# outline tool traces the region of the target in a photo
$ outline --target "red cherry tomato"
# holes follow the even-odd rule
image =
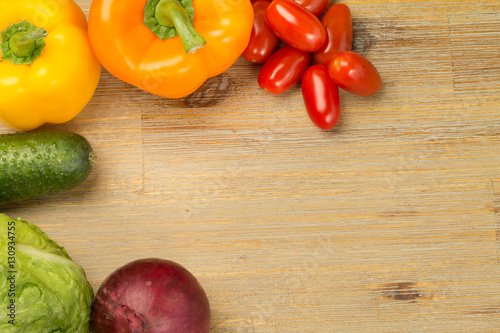
[[[328,66],[333,58],[335,56],[339,53],[345,51],[351,51],[353,37],[351,13],[349,7],[342,3],[338,3],[331,6],[324,15],[321,21],[325,27],[327,33],[327,37],[325,42],[321,48],[315,52],[313,56],[316,63]]]
[[[299,81],[309,65],[310,59],[310,53],[296,49],[286,44],[285,46],[276,51],[264,64],[259,72],[258,81],[261,88],[274,95],[282,94]]]
[[[307,112],[310,118],[315,125],[321,129],[326,130],[332,129],[337,123],[340,117],[340,100],[338,87],[329,75],[327,66],[319,64],[311,67],[303,74],[301,83],[302,87],[302,93]]]
[[[320,16],[327,7],[330,1],[331,0],[293,0],[297,3],[308,10],[309,11],[314,15],[318,17],[319,16]]]
[[[324,27],[320,20],[310,12],[303,7],[292,0],[274,0],[269,6],[266,11],[266,20],[270,28],[274,31],[276,35],[289,45],[295,48],[308,52],[313,52],[317,50],[322,46],[326,39],[326,32]]]
[[[350,51],[344,51],[335,56],[329,66],[329,73],[331,77],[339,87],[353,94],[360,96],[370,96],[376,93],[380,90],[382,84],[380,75],[376,68],[368,59],[357,53]]]
[[[270,5],[270,2],[266,0],[258,0],[253,2],[254,16],[254,20],[253,27],[248,45],[242,54],[243,58],[250,62],[262,64],[274,51],[279,39],[269,27],[266,22],[265,17],[266,8]]]

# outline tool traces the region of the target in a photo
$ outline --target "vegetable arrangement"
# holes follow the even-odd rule
[[[152,333],[178,333],[185,332],[208,333],[211,319],[209,301],[204,290],[197,280],[187,269],[172,261],[155,258],[136,260],[125,265],[109,275],[102,284],[95,297],[91,286],[88,282],[83,268],[73,261],[65,249],[52,240],[38,227],[29,222],[19,219],[13,219],[4,214],[0,214],[0,247],[6,251],[0,251],[0,304],[4,310],[0,314],[0,329],[1,333],[36,332],[89,333],[91,326],[94,333],[135,332]]]
[[[92,171],[96,159],[91,145],[84,137],[69,131],[31,131],[46,123],[63,123],[71,120],[88,104],[98,84],[102,65],[114,76],[145,91],[167,98],[180,98],[193,93],[208,79],[225,71],[241,56],[249,62],[262,64],[258,77],[259,87],[274,95],[282,94],[301,81],[302,97],[310,119],[318,127],[325,130],[334,128],[340,117],[339,88],[358,96],[371,96],[380,90],[382,83],[378,71],[368,59],[352,51],[352,26],[350,9],[344,4],[329,5],[329,0],[175,0],[92,0],[88,25],[83,11],[71,0],[54,4],[53,0],[5,0],[0,3],[0,93],[0,120],[10,127],[27,132],[0,135],[0,205],[6,205],[74,188],[83,182]],[[72,260],[63,248],[53,241],[39,228],[28,222],[0,214],[0,245],[8,250],[0,252],[0,304],[5,311],[16,303],[22,310],[16,317],[16,325],[9,324],[9,311],[0,313],[0,332],[48,332],[87,333],[92,325],[94,332],[162,332],[208,332],[210,325],[210,305],[203,288],[191,273],[175,262],[154,258],[134,261],[116,270],[104,281],[95,298],[82,268]],[[8,282],[16,286],[14,291],[8,288]],[[286,44],[276,50],[280,40]]]
[[[87,104],[95,91],[100,75],[100,63],[114,76],[143,90],[167,98],[181,98],[193,93],[209,78],[225,72],[241,55],[249,62],[263,64],[257,80],[261,88],[273,94],[283,94],[302,79],[311,62],[311,54],[315,64],[326,66],[331,79],[308,74],[301,84],[305,107],[312,121],[321,129],[328,130],[335,126],[340,117],[340,106],[338,92],[330,92],[339,88],[360,96],[371,96],[379,91],[382,84],[380,75],[374,65],[360,54],[352,52],[352,21],[349,7],[342,3],[329,6],[330,0],[258,0],[252,2],[246,0],[137,0],[124,2],[120,0],[93,0],[90,8],[87,39],[87,22],[81,10],[72,0],[53,8],[51,0],[39,0],[36,7],[29,0],[16,1],[10,0],[0,4],[8,19],[0,23],[1,35],[0,89],[9,96],[0,100],[0,119],[7,125],[20,130],[32,130],[47,122],[62,123],[73,119]],[[280,39],[287,45],[275,51]],[[314,67],[311,73],[319,73],[321,67]],[[42,8],[44,15],[38,15]]]
[[[350,9],[347,5],[340,3],[331,5],[327,10],[329,0],[264,0],[253,1],[255,16],[253,29],[248,47],[243,54],[246,60],[253,63],[263,64],[258,77],[259,86],[270,93],[277,95],[285,92],[301,80],[302,93],[307,112],[312,122],[318,127],[324,130],[333,129],[340,118],[340,108],[339,87],[353,94],[361,96],[371,96],[379,91],[382,84],[380,75],[374,65],[362,55],[351,51],[352,45],[352,25]],[[280,39],[287,45],[274,51]],[[311,53],[315,64],[309,66]]]

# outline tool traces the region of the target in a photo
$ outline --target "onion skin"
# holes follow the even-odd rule
[[[133,261],[119,268],[106,278],[97,292],[92,308],[91,323],[94,333],[209,333],[211,315],[209,301],[204,290],[197,280],[187,269],[176,263],[168,260],[152,258]]]

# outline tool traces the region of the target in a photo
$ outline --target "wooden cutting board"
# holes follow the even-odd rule
[[[212,332],[500,332],[500,2],[496,1],[360,1],[342,1],[351,7],[354,27],[354,50],[368,57],[379,69],[384,83],[381,93],[364,99],[341,92],[342,112],[340,124],[331,132],[318,131],[307,117],[298,84],[282,96],[273,96],[259,89],[256,78],[260,67],[239,59],[227,72],[206,82],[196,93],[183,99],[169,100],[156,97],[118,80],[104,70],[97,90],[89,105],[72,121],[63,125],[45,125],[43,129],[68,129],[84,135],[93,145],[99,161],[90,177],[80,186],[68,192],[5,207],[2,212],[34,222],[68,250],[73,259],[83,266],[94,289],[116,268],[137,258],[160,257],[179,262],[196,275],[206,290],[212,304]],[[88,15],[91,0],[76,1]],[[1,125],[0,134],[12,131]]]

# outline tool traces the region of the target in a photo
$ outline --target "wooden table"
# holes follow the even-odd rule
[[[99,161],[90,177],[75,190],[2,208],[2,212],[34,222],[68,250],[73,259],[83,266],[94,289],[116,268],[137,258],[160,257],[179,262],[197,276],[210,298],[213,315],[212,332],[500,332],[500,4],[497,0],[471,1],[457,0],[367,1],[345,1],[352,10],[354,29],[354,50],[367,56],[379,69],[385,85],[379,94],[365,99],[341,92],[343,112],[339,126],[327,133],[314,127],[306,114],[299,86],[281,96],[271,96],[257,86],[258,67],[240,59],[227,72],[206,82],[193,96],[177,100],[160,99],[122,82],[105,71],[94,97],[76,119],[62,126],[46,125],[43,129],[68,129],[84,135],[93,145]],[[76,1],[88,15],[91,0]],[[0,133],[13,132],[2,125]]]

